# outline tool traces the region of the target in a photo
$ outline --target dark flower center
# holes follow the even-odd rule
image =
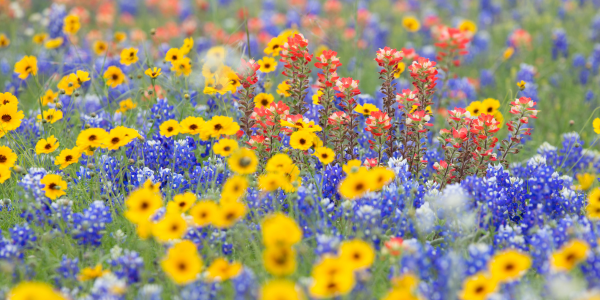
[[[228,146],[226,146],[222,149],[225,151],[230,151],[231,148]]]
[[[47,150],[50,150],[52,147],[52,145],[48,143],[49,144],[46,144],[44,148]]]
[[[144,210],[148,209],[150,205],[149,204],[149,203],[145,201],[141,203],[140,207],[143,211]]]
[[[250,158],[246,157],[242,157],[239,161],[239,166],[244,168],[249,166],[251,163],[252,162]]]
[[[6,156],[2,155],[0,155],[0,163],[5,163],[8,159]]]
[[[115,138],[111,139],[111,143],[114,144],[115,144],[119,143],[120,139],[117,137],[113,137]]]
[[[191,130],[195,130],[199,127],[195,124],[193,124],[189,126],[189,129]]]
[[[299,143],[302,145],[306,144],[306,140],[305,139],[301,139],[300,138]]]
[[[364,186],[362,183],[358,183],[355,187],[356,192],[357,191],[359,191],[363,190]]]
[[[220,124],[215,124],[214,126],[214,130],[220,130],[224,127]]]
[[[48,186],[49,189],[52,190],[58,189],[57,184],[53,183],[50,183]]]
[[[96,135],[92,135],[88,137],[88,140],[91,141],[95,141],[97,139]]]
[[[3,115],[1,119],[3,120],[1,121],[7,122],[11,121],[12,117],[11,116],[7,114],[8,115]]]
[[[172,132],[173,131],[173,127],[168,127],[167,130],[168,132]]]
[[[65,162],[69,162],[72,161],[73,157],[71,155],[67,155],[65,158]]]
[[[119,75],[117,74],[113,74],[112,77],[113,80],[118,80],[119,79]]]
[[[269,69],[271,65],[267,63],[267,64],[264,65],[264,68]]]

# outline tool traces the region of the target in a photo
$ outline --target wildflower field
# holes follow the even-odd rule
[[[0,300],[226,299],[297,300],[301,299],[468,300],[502,299],[600,300],[600,0],[0,0]]]

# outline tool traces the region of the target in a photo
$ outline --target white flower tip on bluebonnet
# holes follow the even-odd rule
[[[161,292],[162,294],[162,288],[160,285],[154,284],[145,284],[139,291],[139,295],[142,296],[146,296],[151,297],[149,296],[159,295]]]
[[[417,229],[423,234],[428,234],[432,232],[434,228],[436,219],[436,215],[430,207],[429,202],[426,202],[422,205],[416,211]]]
[[[122,255],[123,250],[120,246],[116,245],[110,249],[110,253],[111,257],[113,260],[116,259]]]
[[[463,208],[469,198],[467,192],[462,188],[460,184],[457,183],[446,186],[445,188],[439,195],[436,202],[435,201],[435,206],[441,208],[446,209]]]
[[[560,180],[563,180],[563,186],[567,186],[569,187],[573,185],[573,181],[574,181],[573,177],[572,177],[568,175],[564,175],[559,177]]]
[[[100,277],[96,279],[93,286],[91,290],[92,294],[96,294],[111,295],[119,294],[126,289],[127,286],[125,281],[120,279],[114,274],[108,271],[107,273]]]
[[[531,167],[535,167],[544,166],[546,165],[546,159],[544,156],[537,154],[528,160],[527,165]]]
[[[552,145],[547,142],[543,142],[538,148],[537,152],[538,154],[542,154],[550,152],[556,152],[558,148]]]

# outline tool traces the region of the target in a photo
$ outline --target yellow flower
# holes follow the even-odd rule
[[[72,82],[76,82],[81,85],[83,83],[91,80],[90,76],[89,78],[89,73],[81,70],[77,70],[75,73],[71,73],[69,76],[69,78]]]
[[[58,38],[50,39],[46,40],[44,47],[47,49],[55,49],[61,46],[63,46],[62,45],[64,41],[63,37],[56,37]]]
[[[473,22],[469,20],[464,20],[458,25],[458,29],[462,31],[468,31],[473,34],[477,32],[477,25]]]
[[[28,79],[29,75],[33,75],[33,76],[37,75],[38,68],[37,63],[37,58],[34,56],[24,56],[21,60],[16,63],[15,66],[14,72],[19,74],[19,78],[23,80]]]
[[[516,280],[523,276],[523,275],[531,266],[532,262],[529,256],[513,249],[507,250],[495,255],[489,263],[489,270],[493,279],[499,282],[508,282]]]
[[[43,119],[52,124],[62,119],[63,117],[63,113],[61,110],[57,110],[53,108],[43,111]],[[37,114],[37,120],[40,121],[42,120],[42,115]]]
[[[0,166],[0,184],[4,183],[7,180],[11,177],[11,172],[9,168],[8,167]]]
[[[496,126],[499,128],[502,128],[504,124],[504,118],[502,113],[498,110],[493,114],[494,119],[500,123]]]
[[[214,153],[221,156],[226,157],[230,155],[239,148],[238,142],[232,139],[224,138],[220,140],[219,141],[219,142],[214,145],[213,148]]]
[[[59,95],[57,92],[54,92],[50,89],[46,91],[46,92],[40,99],[42,103],[42,105],[47,105],[51,103],[53,104],[57,103],[54,101],[57,100]]]
[[[56,139],[54,135],[52,135],[46,139],[40,139],[37,143],[35,149],[36,147],[36,154],[39,154],[38,155],[43,153],[48,154],[54,151],[59,147],[59,143],[57,139]]]
[[[84,268],[78,276],[78,280],[81,281],[86,281],[95,279],[101,277],[106,274],[110,272],[111,271],[105,270],[104,271],[101,264],[97,264],[94,268],[89,268],[91,267]]]
[[[470,112],[470,115],[474,117],[478,116],[482,113],[485,113],[482,103],[479,101],[474,101],[470,103],[470,105],[465,109]]]
[[[309,290],[310,294],[315,298],[330,298],[343,296],[349,293],[353,288],[355,284],[355,281],[353,269],[344,261],[338,258],[332,257],[324,257],[320,262],[313,267],[312,274],[313,283]]]
[[[373,177],[365,170],[358,170],[360,171],[348,174],[346,178],[341,182],[339,188],[339,192],[344,198],[351,199],[355,199],[364,195],[367,191],[371,190],[374,184],[373,181]]]
[[[152,78],[157,78],[161,73],[161,68],[153,67],[155,68],[149,68],[145,71],[145,75],[146,75]]]
[[[11,131],[17,129],[21,124],[24,115],[22,111],[18,111],[17,103],[13,103],[9,104],[0,106],[0,129],[5,132]]]
[[[584,241],[580,240],[572,240],[571,242],[565,245],[559,250],[552,254],[551,259],[551,265],[553,270],[560,271],[568,271],[572,270],[575,266],[586,259],[588,255],[590,248],[588,244]]]
[[[0,48],[4,48],[9,46],[10,44],[10,39],[4,34],[0,34]]]
[[[179,212],[167,212],[163,218],[157,223],[152,226],[152,233],[155,237],[158,242],[164,243],[172,240],[181,239],[186,232],[187,228],[187,224],[186,221]]]
[[[161,266],[164,272],[178,285],[183,285],[191,282],[195,280],[202,269],[203,261],[199,255],[195,244],[188,240],[184,240],[171,247],[161,262]]]
[[[138,55],[137,57],[138,49],[136,48],[126,48],[121,51],[120,58],[120,63],[127,66],[132,64],[138,61]]]
[[[414,274],[408,273],[406,273],[402,275],[403,276],[393,278],[391,279],[391,283],[393,287],[394,290],[405,291],[409,292],[410,293],[414,293],[416,288],[417,288],[419,281],[419,280]]]
[[[521,81],[517,83],[517,85],[520,89],[521,91],[525,89],[526,87],[526,82],[522,80]]]
[[[75,79],[69,75],[64,75],[61,79],[57,85],[57,88],[64,91],[66,96],[67,95],[72,95],[75,90],[80,87],[80,85],[76,80],[72,80]]]
[[[392,290],[387,293],[381,300],[419,300],[422,299],[418,297],[413,293],[409,291],[405,290],[392,289]]]
[[[122,127],[118,127],[112,129],[102,142],[102,148],[105,148],[109,150],[116,150],[132,141],[133,137],[127,135],[127,130]]]
[[[28,281],[22,281],[17,285],[10,290],[6,296],[8,300],[66,300],[60,293],[54,291],[51,285],[42,282]]]
[[[243,267],[241,263],[235,262],[230,263],[223,258],[216,258],[207,269],[207,273],[206,276],[207,280],[212,281],[225,281],[238,276],[241,272]]]
[[[366,170],[366,168],[362,167],[361,166],[362,162],[361,161],[357,159],[353,159],[353,160],[348,161],[342,168],[345,173],[348,174],[357,172],[361,170]]]
[[[503,53],[503,59],[506,60],[510,59],[513,55],[515,51],[516,50],[512,47],[508,47]]]
[[[222,46],[216,46],[211,48],[207,51],[206,58],[207,61],[212,61],[223,62],[225,58],[225,48]]]
[[[257,169],[258,161],[257,157],[253,150],[245,148],[241,148],[233,153],[227,160],[229,168],[235,173],[242,175],[254,173]]]
[[[107,51],[108,49],[108,45],[105,41],[99,40],[97,41],[95,41],[93,45],[93,49],[96,54],[96,55],[100,56],[104,55]]]
[[[315,151],[313,155],[316,156],[323,165],[326,165],[332,162],[335,158],[335,153],[332,149],[325,147],[320,147],[315,149]]]
[[[176,76],[182,76],[180,75],[188,76],[191,74],[192,68],[191,61],[188,57],[184,57],[178,60],[179,61],[172,62],[172,66],[171,70],[174,71]]]
[[[49,34],[43,33],[37,33],[39,34],[35,34],[32,39],[33,42],[40,45],[47,39],[48,35]]]
[[[414,17],[410,16],[406,16],[408,17],[404,17],[402,21],[402,24],[405,29],[410,32],[415,32],[419,30],[421,25],[418,19]]]
[[[303,234],[302,230],[294,219],[280,212],[277,212],[266,217],[261,224],[261,231],[263,238],[263,244],[268,247],[282,246],[290,247],[300,242],[302,238]]]
[[[160,195],[152,190],[147,188],[142,188],[132,192],[125,201],[126,209],[125,213],[125,217],[130,221],[137,224],[144,221],[148,221],[151,215],[153,215],[158,209],[162,207],[162,200]]]
[[[213,116],[210,120],[205,122],[202,127],[202,131],[207,133],[211,137],[217,138],[221,135],[233,135],[237,133],[240,129],[238,123],[233,121],[233,118],[224,116]]]
[[[52,174],[46,174],[39,182],[44,185],[43,189],[45,193],[45,196],[53,200],[57,198],[66,194],[65,190],[67,189],[67,184],[60,175]]]
[[[210,95],[212,95],[218,93],[222,95],[232,90],[231,89],[229,79],[225,76],[218,76],[215,78],[211,78],[206,80],[206,84],[203,93]]]
[[[106,80],[106,85],[111,86],[109,87],[114,88],[121,84],[125,81],[125,75],[119,67],[114,66],[110,66],[104,73],[103,76]]]
[[[358,104],[356,107],[354,111],[362,114],[365,116],[370,116],[372,111],[379,111],[379,110],[375,105],[367,103],[367,104],[363,105],[365,106]]]
[[[201,133],[202,127],[205,122],[201,117],[197,117],[191,116],[186,118],[180,122],[180,133],[193,134],[191,135],[199,134]]]
[[[391,182],[395,177],[395,173],[390,169],[383,167],[379,166],[373,168],[368,171],[369,176],[373,179],[372,182],[373,185],[371,189],[373,191],[378,191]]]
[[[248,180],[243,176],[239,175],[235,175],[227,179],[223,186],[221,194],[223,198],[230,200],[236,200],[243,196],[246,191],[248,187]]]
[[[194,45],[194,41],[192,37],[184,39],[184,41],[182,47],[180,48],[180,52],[184,55],[186,55],[192,50]]]
[[[108,136],[108,132],[101,128],[90,128],[82,131],[78,136],[76,142],[77,146],[81,149],[84,149],[86,154],[89,155],[93,154],[93,150],[96,148],[101,147],[104,139]]]
[[[235,201],[225,203],[221,203],[213,217],[212,224],[216,227],[221,229],[228,228],[232,226],[241,218],[246,214],[246,206],[242,203]]]
[[[586,206],[586,213],[588,218],[591,219],[596,220],[600,219],[600,205],[598,204],[593,204],[591,203]]]
[[[6,93],[0,93],[0,106],[7,105],[18,105],[18,100],[13,94],[9,92],[4,92]]]
[[[311,147],[313,146],[313,137],[311,133],[307,130],[301,130],[294,132],[290,137],[290,141],[289,143],[292,148],[300,150],[307,150]]]
[[[280,246],[275,246],[271,247],[267,247],[263,252],[263,263],[267,272],[273,275],[278,276],[285,276],[293,274],[295,271],[297,266],[296,259],[296,253],[294,249],[290,247]]]
[[[254,102],[256,107],[263,108],[269,108],[271,104],[274,100],[274,98],[272,94],[264,93],[258,93],[254,98]]]
[[[284,81],[278,85],[276,90],[277,94],[285,97],[289,97],[291,95],[290,92],[290,86],[286,83],[288,82]]]
[[[179,122],[175,120],[171,119],[164,122],[159,126],[161,136],[169,137],[174,136],[179,134],[180,128]]]
[[[118,43],[122,42],[123,41],[127,38],[127,36],[125,32],[117,31],[119,32],[115,32],[113,36],[113,40]]]
[[[406,64],[403,62],[399,62],[394,73],[394,77],[396,78],[400,77],[400,75],[404,72],[406,68]]]
[[[273,57],[278,56],[282,48],[281,46],[288,40],[280,37],[273,37],[269,42],[267,46],[264,50],[265,54],[273,56]]]
[[[283,180],[280,174],[276,173],[269,173],[261,175],[258,179],[258,184],[259,188],[263,191],[270,192],[274,191],[283,186]]]
[[[592,184],[593,185],[597,178],[597,176],[593,174],[589,173],[585,173],[583,174],[576,174],[576,177],[579,183],[580,184],[573,187],[573,188],[578,190],[582,190],[585,191],[591,188]]]
[[[498,285],[497,281],[493,280],[483,273],[478,273],[465,279],[463,283],[463,288],[460,294],[460,299],[465,300],[486,300],[490,294],[494,293],[497,289]]]
[[[368,268],[373,264],[375,257],[375,252],[372,246],[368,243],[362,240],[356,239],[353,240],[345,241],[341,243],[339,250],[339,257],[344,263],[350,265],[348,266],[354,270],[360,270]]]
[[[498,100],[491,98],[487,98],[481,102],[481,113],[484,113],[489,115],[493,115],[497,112],[499,107],[500,107],[500,103]]]
[[[305,299],[300,289],[296,287],[296,284],[292,281],[285,279],[274,279],[267,282],[261,287],[260,292],[260,300],[303,300]]]
[[[9,147],[5,146],[0,146],[0,167],[3,167],[10,168],[14,166],[17,160],[17,156]]]
[[[322,52],[326,51],[330,49],[325,45],[320,45],[315,49],[314,54],[315,52],[314,57],[319,57],[324,53]]]
[[[182,212],[186,212],[196,201],[196,195],[190,192],[186,192],[186,193],[176,195],[173,197],[173,201],[176,205],[179,211]]]
[[[215,61],[208,61],[203,65],[202,70],[202,74],[206,79],[210,79],[216,76],[221,73],[224,67],[221,62]]]
[[[600,188],[596,187],[598,188],[593,189],[588,195],[588,203],[594,205],[599,205],[600,207]]]
[[[292,159],[286,154],[282,153],[277,153],[268,160],[266,166],[266,171],[271,172],[282,172],[287,168],[285,167],[293,164],[293,163]]]
[[[81,26],[79,18],[79,16],[75,15],[69,15],[64,18],[63,32],[67,34],[76,34],[79,30]]]
[[[194,223],[196,226],[203,227],[209,225],[212,221],[216,214],[219,208],[217,204],[214,201],[206,200],[199,202],[190,209],[190,214],[193,218]]]
[[[181,50],[177,48],[172,48],[168,50],[165,56],[165,61],[170,62],[173,64],[183,58],[184,56],[181,52]]]
[[[55,160],[54,164],[59,166],[61,170],[72,164],[77,163],[82,154],[79,149],[80,148],[76,147],[72,149],[66,149],[62,150],[60,154],[55,158]]]
[[[600,118],[595,118],[593,121],[593,128],[595,133],[600,134]]]
[[[312,97],[312,100],[313,104],[318,105],[320,104],[320,98],[323,94],[323,91],[319,89]]]
[[[301,118],[297,119],[293,124],[289,118],[288,120],[284,119],[280,120],[281,127],[282,126],[296,128],[301,130],[305,130],[311,132],[317,132],[322,130],[322,128],[318,125],[314,124],[314,121],[306,122]]]
[[[119,104],[120,108],[115,111],[117,112],[124,113],[137,107],[137,104],[132,101],[131,98],[129,98],[119,102]]]
[[[260,71],[264,73],[269,73],[275,71],[275,70],[277,66],[277,62],[274,58],[270,57],[263,57],[262,59],[257,62],[260,66]]]

